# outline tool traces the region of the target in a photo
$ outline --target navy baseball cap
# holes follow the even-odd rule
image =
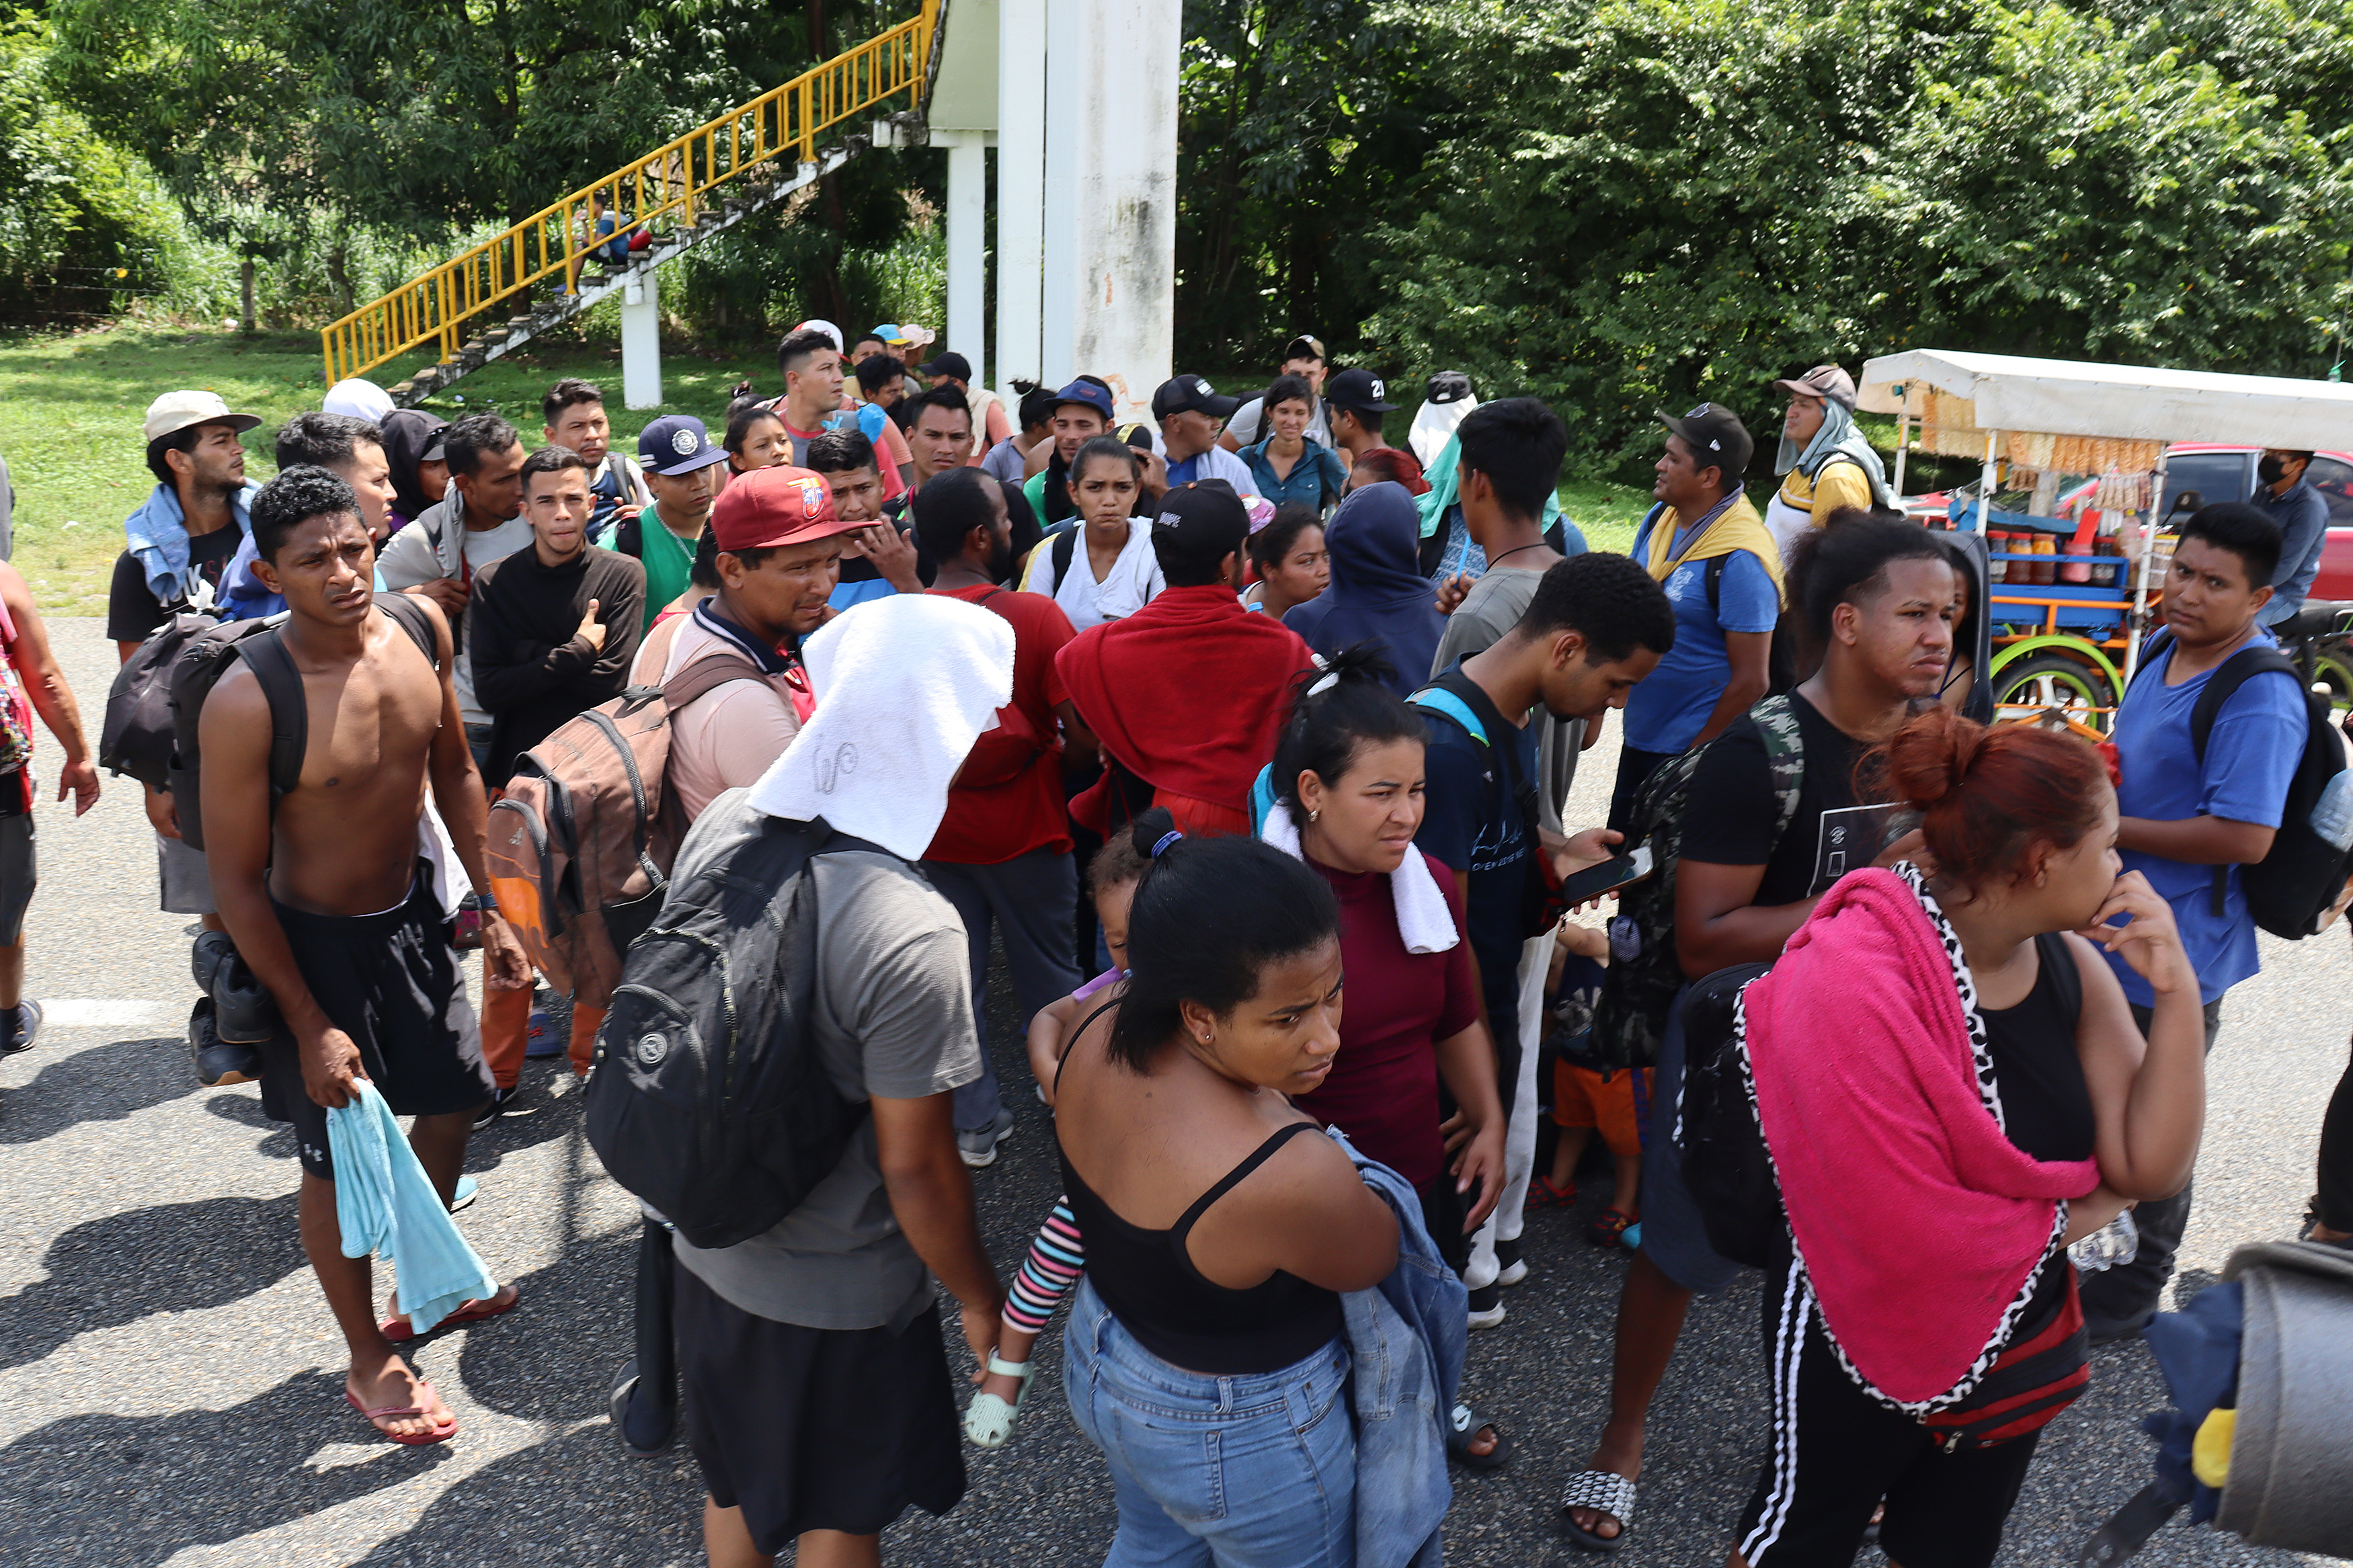
[[[1103,385],[1080,378],[1062,387],[1056,395],[1055,400],[1057,406],[1067,404],[1080,404],[1093,409],[1109,424],[1116,416],[1111,395]]]
[[[728,455],[723,447],[712,441],[702,421],[689,415],[668,415],[653,420],[645,426],[638,437],[638,459],[643,468],[668,477],[685,475],[725,461]]]
[[[1229,418],[1239,405],[1240,399],[1216,393],[1210,383],[1198,375],[1180,374],[1163,384],[1155,390],[1151,404],[1154,418],[1163,420],[1180,412],[1198,411],[1214,419]]]
[[[1324,400],[1332,405],[1358,412],[1383,413],[1393,411],[1397,405],[1387,401],[1385,381],[1362,369],[1343,370],[1331,378],[1324,392]]]

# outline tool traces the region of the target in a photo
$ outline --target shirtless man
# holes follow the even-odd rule
[[[200,724],[203,824],[219,910],[247,964],[273,995],[284,1022],[264,1050],[264,1109],[295,1127],[302,1172],[298,1216],[304,1248],[351,1351],[346,1394],[388,1438],[407,1443],[442,1441],[456,1431],[455,1417],[393,1348],[410,1327],[400,1315],[380,1328],[374,1315],[370,1260],[343,1257],[325,1112],[352,1100],[355,1079],[370,1079],[396,1112],[416,1117],[409,1142],[447,1204],[454,1194],[473,1116],[493,1088],[431,877],[420,873],[418,824],[427,784],[473,885],[486,888],[484,792],[469,750],[451,678],[451,633],[430,600],[403,599],[403,612],[429,628],[436,652],[429,661],[400,619],[372,594],[373,550],[350,486],[322,468],[300,466],[264,487],[253,504],[258,574],[290,611],[280,638],[302,679],[310,722],[299,784],[272,805],[269,777],[271,723],[268,698],[243,661],[224,675],[206,700]],[[515,939],[485,897],[482,928],[486,984],[528,985],[530,970]],[[466,1303],[448,1321],[496,1315],[515,1305],[511,1284],[490,1300]]]

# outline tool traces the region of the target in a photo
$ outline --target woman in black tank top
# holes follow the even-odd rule
[[[1885,746],[1883,775],[1898,800],[1919,809],[1933,914],[1969,984],[1985,1042],[1979,1080],[2009,1143],[2042,1163],[2095,1162],[2098,1186],[2065,1205],[2064,1244],[2098,1231],[2132,1203],[2168,1196],[2188,1182],[2203,1114],[2203,1024],[2198,987],[2168,905],[2118,860],[2116,798],[2098,753],[2069,734],[2024,724],[1988,729],[1939,706],[1913,720]],[[1874,1398],[1840,1362],[1802,1267],[1767,1283],[1766,1325],[1776,1370],[1772,1450],[1735,1540],[1733,1564],[1764,1568],[1852,1563],[1875,1505],[1884,1498],[1881,1542],[1891,1561],[1973,1568],[1992,1563],[2047,1413],[2063,1405],[2082,1384],[2083,1339],[2067,1252],[2053,1244],[2008,1323],[2002,1352],[1968,1397],[1915,1415]],[[1938,1246],[1967,1246],[1966,1237],[1887,1237],[1886,1270],[1934,1269]],[[2109,963],[2124,962],[2150,982],[2158,1002],[2145,1043]]]
[[[1348,1366],[1339,1294],[1377,1285],[1397,1264],[1397,1219],[1337,1147],[1287,1100],[1321,1083],[1336,1051],[1340,969],[1336,910],[1327,886],[1302,863],[1250,838],[1180,841],[1163,810],[1136,820],[1136,846],[1158,852],[1135,893],[1129,923],[1129,980],[1111,1037],[1077,1040],[1060,1068],[1056,1129],[1068,1202],[1086,1243],[1086,1270],[1066,1336],[1066,1392],[1078,1425],[1103,1451],[1117,1483],[1120,1524],[1109,1563],[1176,1561],[1208,1550],[1220,1564],[1345,1564],[1354,1561],[1355,1436],[1344,1395]]]

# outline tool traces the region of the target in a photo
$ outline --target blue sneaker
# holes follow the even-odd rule
[[[549,1015],[544,1009],[535,1009],[529,1015],[525,1057],[531,1059],[541,1059],[566,1055],[568,1048],[568,1039],[557,1036],[552,1028]]]

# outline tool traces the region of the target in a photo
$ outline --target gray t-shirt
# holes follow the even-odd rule
[[[1545,573],[1506,566],[1490,570],[1475,582],[1447,621],[1430,672],[1433,679],[1461,660],[1485,650],[1514,627],[1531,603]],[[1573,783],[1585,730],[1584,721],[1564,721],[1539,715],[1539,811],[1545,827],[1565,832],[1560,810]]]
[[[956,912],[913,867],[885,854],[849,851],[818,858],[814,871],[818,934],[814,1022],[817,1047],[839,1091],[849,1100],[918,1099],[950,1091],[980,1077],[965,933]],[[871,1119],[863,1121],[837,1169],[791,1214],[767,1233],[724,1249],[700,1249],[679,1238],[677,1258],[716,1293],[744,1311],[778,1321],[834,1331],[903,1326],[933,1303],[930,1275],[895,1221],[880,1168]],[[749,810],[741,789],[726,792],[703,814],[678,858],[683,870],[705,826],[718,826]]]

